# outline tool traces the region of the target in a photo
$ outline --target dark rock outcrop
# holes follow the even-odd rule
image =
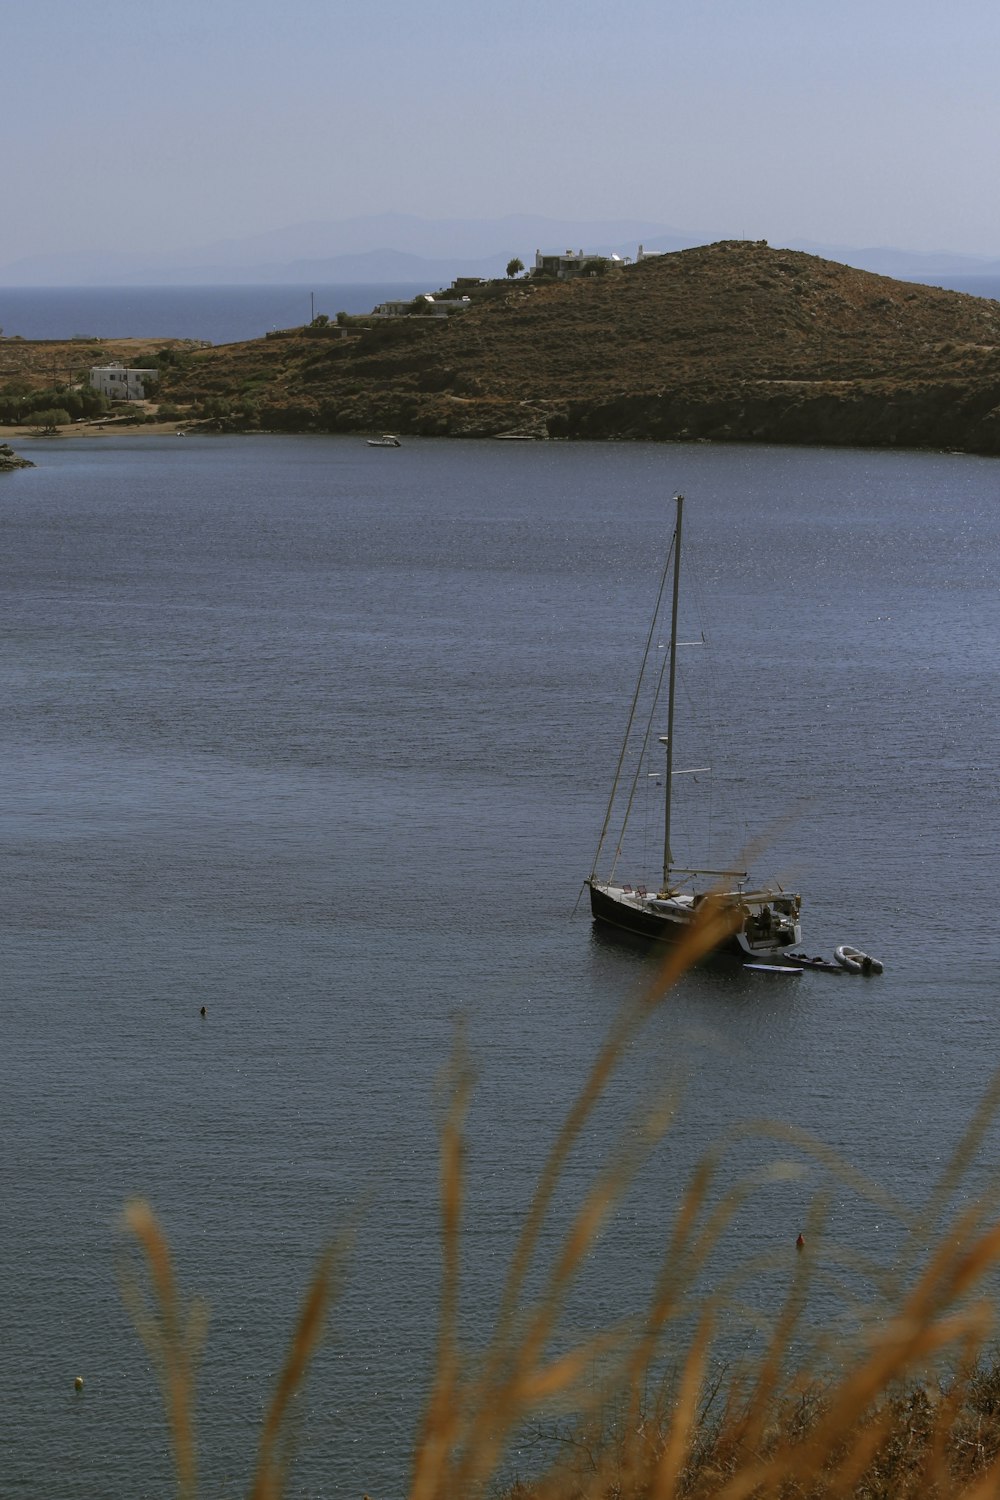
[[[34,466],[33,462],[19,455],[6,443],[0,443],[0,473]]]

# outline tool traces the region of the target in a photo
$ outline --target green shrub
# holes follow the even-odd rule
[[[72,421],[69,412],[61,408],[53,408],[49,409],[34,409],[27,419],[32,427],[51,428],[67,425]]]

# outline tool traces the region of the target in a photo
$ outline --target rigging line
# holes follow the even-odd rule
[[[621,852],[625,828],[628,824],[641,776],[649,762],[649,745],[653,735],[656,712],[662,691],[664,679],[669,666],[669,656],[664,656],[659,669],[646,721],[646,727],[637,758],[623,820],[610,878],[613,878]],[[670,788],[665,783],[665,790],[668,795]],[[645,671],[645,657],[642,670]]]
[[[732,673],[728,655],[722,667],[717,649],[719,612],[718,603],[710,611],[708,604],[711,591],[703,571],[704,555],[689,549],[687,566],[691,606],[706,649],[701,667],[701,692],[697,707],[714,771],[708,782],[707,831],[707,847],[714,848],[721,828],[728,845],[738,827],[746,825],[745,810],[740,810],[732,792],[731,770],[740,760],[735,751],[732,720],[720,717],[720,704],[733,701]],[[715,621],[715,628],[705,629],[705,620]]]
[[[611,791],[590,877],[591,881],[595,879],[598,865],[610,822],[622,769],[635,717],[636,709],[642,688],[652,641],[657,631],[663,596],[669,574],[676,543],[675,530],[661,576],[656,603],[648,634],[639,675],[629,712],[625,733],[617,763]],[[616,864],[621,851],[621,834],[615,857]]]
[[[685,706],[684,719],[687,740],[695,740],[690,752],[703,756],[709,764],[696,768],[706,775],[709,802],[714,779],[712,773],[715,759],[709,724],[708,743],[704,744],[706,727],[702,701],[693,689],[692,682],[696,677],[699,687],[701,683],[701,661],[697,668],[691,668],[679,651],[677,662],[677,694]],[[700,831],[705,821],[704,806],[706,799],[702,795],[695,804],[688,798],[672,808],[672,843],[686,840],[689,849],[693,849],[693,840],[697,834],[700,843],[711,848],[711,818],[709,813],[709,830],[707,839]],[[704,631],[699,630],[699,639],[678,641],[678,647],[707,646]],[[688,863],[693,863],[696,856],[691,852]],[[703,849],[701,859],[706,857]]]

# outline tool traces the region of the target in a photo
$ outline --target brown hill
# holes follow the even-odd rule
[[[163,372],[162,398],[228,430],[360,431],[387,428],[406,433],[482,436],[514,432],[542,436],[728,440],[950,447],[1000,454],[1000,303],[869,274],[816,257],[748,242],[726,242],[646,260],[597,277],[568,282],[507,281],[480,288],[471,307],[448,318],[347,319],[343,326],[294,329],[243,344],[168,353]]]
[[[223,424],[337,431],[387,427],[405,432],[476,436],[515,431],[554,436],[742,439],[786,442],[958,447],[1000,453],[1000,303],[869,274],[802,253],[775,250],[762,243],[726,242],[643,261],[607,275],[565,283],[495,283],[466,311],[444,320],[412,316],[359,327],[295,330],[257,342],[196,353],[166,386],[170,399],[212,401]]]

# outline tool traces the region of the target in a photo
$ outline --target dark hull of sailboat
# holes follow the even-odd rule
[[[660,942],[675,943],[683,938],[691,924],[690,916],[681,918],[639,909],[610,895],[595,884],[590,884],[591,909],[594,920],[615,929]]]
[[[654,911],[612,894],[592,881],[589,885],[592,916],[595,922],[606,928],[658,943],[675,944],[683,939],[694,920],[694,910],[678,912]],[[790,922],[771,938],[750,934],[745,927],[727,938],[716,951],[747,959],[784,958],[801,940],[798,924]]]

